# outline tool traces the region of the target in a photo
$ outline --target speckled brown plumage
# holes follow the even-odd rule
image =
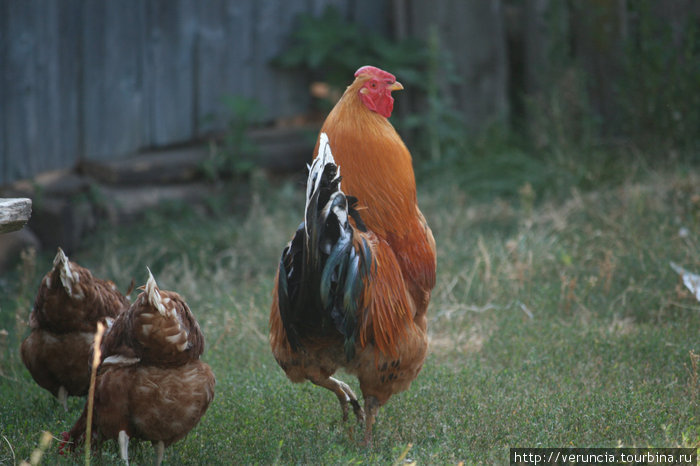
[[[36,382],[61,400],[65,408],[65,396],[81,396],[87,394],[89,382],[89,358],[97,323],[114,319],[130,305],[128,299],[120,293],[113,282],[95,278],[88,269],[68,260],[63,251],[59,248],[52,268],[42,279],[29,320],[31,332],[21,345],[21,358]]]
[[[119,439],[123,460],[128,458],[128,439],[150,440],[158,450],[158,463],[162,459],[163,449],[184,437],[199,421],[206,411],[214,396],[215,377],[208,365],[199,359],[204,349],[204,338],[200,328],[190,309],[178,293],[159,289],[150,275],[149,280],[131,307],[117,319],[105,336],[101,346],[101,362],[97,374],[94,403],[93,438],[97,443],[109,439]],[[65,438],[78,443],[84,442],[87,408]]]

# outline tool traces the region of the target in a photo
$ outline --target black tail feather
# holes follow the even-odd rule
[[[356,250],[353,242],[354,230],[367,231],[356,208],[357,199],[345,196],[340,187],[341,177],[330,153],[330,148],[322,136],[319,155],[310,168],[308,180],[305,220],[298,228],[294,237],[282,254],[279,269],[278,298],[280,314],[291,348],[296,351],[302,346],[304,337],[322,337],[340,333],[344,337],[345,356],[350,360],[355,354],[355,340],[358,332],[357,317],[361,309],[364,285],[371,270],[372,259],[370,245],[363,238],[362,247]],[[353,219],[355,226],[348,222],[349,217]]]

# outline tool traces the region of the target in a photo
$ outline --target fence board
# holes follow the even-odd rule
[[[310,101],[309,92],[302,76],[297,76],[292,73],[286,73],[269,65],[270,61],[286,48],[287,39],[292,28],[297,15],[305,11],[304,5],[298,2],[286,2],[282,8],[275,0],[265,0],[256,3],[258,9],[254,32],[254,47],[256,60],[252,69],[253,75],[261,78],[254,81],[256,85],[255,95],[265,111],[265,118],[284,117],[299,113],[299,109],[306,109]]]
[[[329,6],[333,6],[340,12],[343,17],[346,17],[347,12],[348,8],[348,2],[341,0],[311,0],[311,12],[316,16],[321,16],[325,10]]]
[[[223,105],[223,95],[239,95],[259,100],[268,120],[300,114],[307,110],[311,99],[303,76],[274,68],[269,61],[284,49],[299,13],[308,12],[319,14],[330,4],[337,6],[346,18],[373,25],[386,9],[386,0],[372,10],[373,0],[207,0],[124,0],[104,2],[85,0],[0,0],[0,185],[52,169],[73,167],[79,159],[103,160],[123,157],[151,147],[182,143],[225,128],[232,112]]]
[[[389,30],[389,21],[390,15],[389,4],[386,2],[378,2],[375,0],[356,0],[350,4],[349,17],[351,21],[359,24],[367,30],[381,31],[385,31]]]
[[[197,71],[196,88],[198,133],[204,134],[221,125],[220,121],[225,121],[226,112],[222,103],[222,96],[226,94],[237,94],[253,97],[252,78],[247,69],[254,59],[251,43],[252,33],[253,3],[249,0],[232,3],[224,0],[216,0],[199,3],[199,31],[196,52]]]
[[[85,2],[83,49],[84,53],[83,72],[84,151],[86,157],[101,159],[116,156],[124,156],[145,145],[143,138],[143,128],[147,120],[144,115],[141,52],[144,42],[144,9],[146,3],[139,0],[121,0],[117,2]]]
[[[8,174],[9,166],[9,157],[6,150],[7,139],[6,124],[6,96],[7,92],[6,85],[6,77],[3,71],[0,75],[0,185],[9,182],[10,178]],[[0,0],[0,70],[4,70],[7,70],[6,59],[6,53],[8,41],[7,37],[8,19],[8,0]]]
[[[5,125],[6,140],[5,145],[9,166],[5,176],[12,179],[24,173],[36,173],[64,165],[59,149],[62,140],[58,126],[63,118],[60,105],[62,95],[59,86],[59,56],[56,52],[59,44],[57,4],[48,0],[33,2],[8,2],[6,35],[7,39],[5,87],[6,94],[4,111],[6,120]]]
[[[30,120],[36,122],[36,116],[33,111],[34,96],[32,92],[33,77],[31,56],[34,45],[33,10],[28,2],[8,2],[6,6],[8,17],[5,28],[7,37],[14,39],[7,43],[5,80],[6,96],[5,106],[3,110],[7,118],[5,125],[7,138],[5,145],[8,154],[16,154],[6,173],[10,179],[22,173],[27,173],[31,172],[27,155],[30,151],[30,139],[27,132],[31,130]]]
[[[145,21],[146,30],[144,39],[146,45],[143,49],[144,100],[147,123],[144,127],[144,140],[155,146],[184,142],[194,137],[193,115],[194,105],[194,95],[192,91],[194,78],[194,53],[197,5],[190,0],[156,0],[145,3],[146,14]]]
[[[47,106],[45,111],[47,132],[47,154],[50,158],[44,166],[52,169],[61,168],[73,165],[80,156],[80,140],[81,136],[79,107],[80,53],[81,42],[80,29],[82,8],[80,0],[64,0],[60,3],[48,0],[45,10],[48,14],[51,34],[45,38],[50,42],[43,44],[50,56],[45,58],[50,65],[50,72],[44,80],[47,84],[46,93]]]

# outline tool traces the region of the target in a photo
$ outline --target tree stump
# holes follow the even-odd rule
[[[31,215],[32,209],[32,203],[31,199],[25,198],[0,198],[0,234],[9,232],[19,230],[27,223]]]

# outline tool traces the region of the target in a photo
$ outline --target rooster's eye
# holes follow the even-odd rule
[[[377,87],[376,81],[375,83],[374,81],[370,83],[370,85],[373,89]]]

